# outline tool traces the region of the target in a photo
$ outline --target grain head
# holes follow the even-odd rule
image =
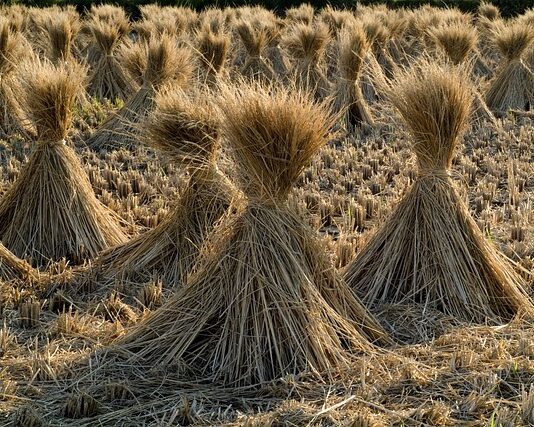
[[[448,169],[451,165],[454,152],[458,140],[466,129],[472,102],[473,92],[469,84],[467,76],[458,68],[451,66],[440,66],[427,61],[422,61],[396,77],[393,87],[388,92],[388,98],[400,114],[414,138],[414,149],[417,155],[420,171]]]
[[[291,56],[296,59],[317,62],[323,57],[329,38],[329,31],[327,26],[323,24],[318,24],[314,26],[301,23],[294,25],[291,32],[286,34],[283,40],[283,45]]]
[[[491,28],[491,39],[502,55],[509,61],[520,59],[531,44],[534,38],[534,28],[525,24],[519,20],[505,23],[501,21],[495,21]]]
[[[172,89],[158,94],[156,101],[156,108],[142,125],[142,132],[147,143],[163,152],[174,161],[187,166],[199,167],[212,165],[215,160],[215,154],[219,138],[219,125],[216,114],[209,98],[205,95],[193,98],[180,90]]]
[[[25,64],[20,76],[20,94],[19,98],[25,111],[37,130],[38,138],[44,142],[59,142],[65,139],[72,120],[72,113],[74,104],[84,85],[86,76],[85,69],[79,65],[73,63],[63,64],[56,66],[48,62],[34,61]]]
[[[181,48],[177,47],[176,39],[169,35],[164,34],[159,38],[154,38],[149,41],[147,48],[147,65],[144,74],[144,82],[153,86],[158,87],[167,82],[173,80],[180,85],[185,83],[192,76],[193,70],[193,63],[190,50],[186,48]]]
[[[448,57],[454,64],[458,64],[464,61],[475,48],[478,41],[478,37],[476,29],[472,26],[459,24],[453,24],[449,25],[446,25],[430,30],[430,34],[436,43],[444,50]]]
[[[237,85],[236,89],[224,88],[219,104],[223,116],[222,125],[223,133],[235,150],[236,161],[242,171],[246,174],[244,182],[248,195],[268,200],[286,197],[300,174],[320,148],[328,141],[333,120],[330,116],[326,105],[314,103],[304,94],[279,88],[243,84]]]

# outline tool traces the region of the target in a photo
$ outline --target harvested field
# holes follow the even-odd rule
[[[0,6],[0,205],[3,209],[0,264],[0,426],[350,426],[534,426],[534,112],[534,20],[531,13],[504,20],[494,6],[483,2],[477,15],[427,7],[410,11],[360,6],[354,10],[314,9],[307,4],[279,16],[259,7],[196,11],[181,7],[142,6],[142,19],[132,23],[118,6],[94,6],[82,17],[73,9]],[[38,161],[45,147],[55,161]]]

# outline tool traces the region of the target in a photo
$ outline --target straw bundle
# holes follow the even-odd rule
[[[163,7],[153,4],[141,5],[139,8],[143,19],[134,25],[134,29],[142,39],[147,40],[152,36],[158,37],[164,34],[168,34],[177,37],[185,33],[189,30],[193,18],[191,9],[180,7],[167,6]]]
[[[389,98],[406,124],[413,138],[413,148],[417,156],[418,176],[413,185],[386,222],[367,243],[346,271],[346,280],[369,304],[386,303],[419,303],[469,322],[496,322],[508,320],[521,310],[534,311],[522,287],[521,280],[482,234],[457,191],[449,173],[456,147],[467,125],[472,98],[472,93],[465,75],[451,66],[441,68],[428,62],[420,66],[415,66],[398,77],[394,85],[389,91]]]
[[[385,51],[385,46],[388,40],[388,35],[387,28],[381,23],[367,17],[362,21],[362,25],[371,46],[371,53],[366,56],[363,66],[361,79],[362,85],[362,90],[365,100],[370,103],[374,102],[381,98],[379,89],[387,85],[385,73],[391,76],[392,72],[396,67],[393,61]]]
[[[193,72],[192,58],[189,50],[185,48],[178,48],[175,39],[167,34],[158,39],[151,39],[149,43],[145,45],[146,53],[146,65],[143,75],[143,83],[136,93],[131,97],[119,111],[111,116],[86,142],[88,146],[96,150],[106,149],[111,150],[123,147],[132,147],[138,144],[136,126],[154,107],[154,97],[159,89],[167,84],[173,84],[178,87],[183,86],[187,83]]]
[[[202,11],[198,18],[198,23],[202,29],[202,27],[208,27],[212,32],[216,34],[225,33],[229,30],[228,26],[229,22],[228,20],[230,15],[225,13],[223,10],[212,7],[208,7]]]
[[[390,36],[387,45],[387,51],[394,63],[398,65],[401,64],[405,65],[409,62],[410,58],[405,52],[407,40],[406,36],[406,32],[409,22],[406,11],[402,10],[389,10],[384,19],[384,24]]]
[[[287,9],[285,13],[286,19],[289,22],[289,26],[295,23],[302,23],[307,25],[311,25],[314,19],[315,10],[313,6],[307,3],[304,3],[299,6]]]
[[[283,21],[278,18],[273,18],[266,26],[269,36],[268,35],[269,43],[266,52],[266,56],[275,73],[279,78],[283,79],[287,77],[288,67],[287,61],[280,45],[281,41],[282,32],[284,25]]]
[[[230,45],[230,38],[225,34],[214,34],[208,27],[204,27],[198,34],[198,51],[200,55],[200,62],[202,77],[200,79],[210,87],[216,86],[217,82],[225,73],[225,65],[227,60],[228,52]]]
[[[250,88],[243,84],[236,92],[225,91],[220,104],[224,116],[223,127],[227,141],[232,142],[243,188],[250,200],[237,214],[229,215],[214,232],[187,286],[180,288],[175,296],[136,327],[121,341],[122,347],[149,363],[167,366],[177,363],[190,369],[189,375],[196,380],[205,379],[230,385],[254,384],[305,371],[327,375],[349,366],[351,359],[345,348],[346,344],[361,352],[369,352],[373,349],[365,337],[331,305],[345,304],[360,313],[361,331],[371,324],[375,326],[368,314],[350,293],[341,291],[342,285],[315,235],[289,207],[286,200],[293,184],[305,166],[326,141],[331,124],[323,107],[315,105],[299,95],[277,90]],[[348,298],[343,301],[326,300],[342,293]]]
[[[297,88],[313,94],[318,101],[325,98],[330,94],[330,84],[323,71],[325,50],[329,39],[329,34],[328,27],[323,24],[312,26],[305,24],[297,24],[291,27],[291,32],[287,32],[282,40],[282,44],[294,61],[292,72]]]
[[[368,53],[370,45],[361,26],[354,25],[346,28],[340,34],[339,40],[338,75],[334,91],[334,111],[343,113],[343,118],[346,129],[352,129],[357,126],[374,126],[374,121],[372,115],[362,93],[359,80],[364,59]]]
[[[504,114],[508,109],[527,110],[533,101],[534,85],[534,77],[532,72],[523,61],[524,55],[534,39],[534,28],[524,24],[520,21],[515,21],[508,24],[496,23],[491,30],[492,41],[503,56],[503,64],[490,84],[485,96],[488,107],[495,113]]]
[[[270,34],[266,27],[259,25],[254,26],[246,21],[242,21],[235,26],[236,31],[240,38],[247,55],[245,62],[241,70],[242,75],[249,78],[262,80],[268,82],[275,79],[276,75],[270,64],[267,63],[264,57],[265,50],[270,42],[269,38]]]
[[[47,36],[46,57],[55,64],[71,61],[74,59],[73,53],[74,43],[77,34],[80,29],[80,24],[79,20],[73,20],[69,14],[65,13],[59,13],[49,17],[45,24],[45,28]]]
[[[445,53],[447,57],[453,64],[458,65],[462,64],[471,67],[471,63],[475,65],[480,62],[480,58],[476,50],[478,39],[477,30],[473,27],[468,25],[455,23],[455,24],[443,25],[429,31],[435,42]],[[473,105],[474,104],[473,112],[480,121],[488,121],[496,127],[499,127],[497,120],[486,104],[479,92],[473,87],[474,93]],[[476,58],[474,64],[472,58]]]
[[[101,271],[104,277],[143,283],[157,276],[165,285],[176,286],[183,284],[205,238],[213,226],[227,210],[235,191],[225,176],[219,172],[215,163],[215,156],[219,141],[219,127],[212,107],[203,99],[190,99],[179,91],[161,93],[156,100],[157,107],[143,124],[143,131],[149,144],[161,150],[173,161],[185,166],[190,171],[190,179],[171,215],[155,228],[124,244],[106,251],[96,262],[96,269]]]
[[[481,17],[483,17],[490,20],[496,20],[500,18],[500,12],[499,8],[491,3],[490,3],[483,1],[479,4],[479,6],[477,10],[477,14]]]
[[[92,21],[92,20],[101,21],[108,24],[114,24],[120,26],[124,28],[124,23],[129,21],[125,11],[122,7],[108,4],[104,4],[98,5],[92,4],[90,10],[89,14],[88,19]]]
[[[371,48],[374,57],[379,65],[383,73],[389,78],[391,78],[396,68],[395,64],[393,60],[386,49],[389,38],[388,28],[382,23],[374,19],[364,19],[362,24],[364,29],[371,44]]]
[[[0,201],[0,240],[17,256],[31,259],[32,265],[43,266],[51,260],[65,259],[76,264],[94,256],[105,247],[125,241],[125,237],[115,218],[95,197],[90,183],[75,153],[65,142],[72,118],[72,108],[76,98],[83,86],[84,70],[73,64],[64,64],[58,67],[45,63],[30,63],[21,76],[21,87],[19,97],[23,103],[25,111],[37,129],[38,144],[16,182],[9,188]]]
[[[319,15],[319,19],[329,27],[330,32],[332,35],[336,34],[346,25],[352,23],[354,19],[354,15],[350,11],[344,10],[340,10],[336,9],[329,5],[322,9]]]
[[[443,25],[439,27],[430,29],[429,33],[433,40],[445,53],[448,59],[452,60],[452,63],[457,65],[467,60],[469,56],[474,53],[478,40],[477,30],[474,27],[457,24],[452,25]]]
[[[131,79],[125,73],[115,53],[128,28],[127,23],[123,21],[121,26],[116,23],[108,23],[103,20],[94,20],[88,24],[88,28],[92,36],[92,41],[88,57],[88,62],[92,65],[92,70],[89,82],[88,89],[89,94],[100,100],[106,98],[111,100],[120,99],[126,100],[131,96],[134,90],[134,85]]]
[[[122,43],[117,52],[117,57],[121,65],[126,71],[137,87],[140,87],[143,83],[143,75],[147,65],[147,54],[146,45],[142,43]]]
[[[13,76],[17,66],[24,56],[24,47],[20,33],[11,31],[8,20],[0,17],[0,138],[4,138],[17,133],[28,134],[22,123],[22,113],[13,93]]]

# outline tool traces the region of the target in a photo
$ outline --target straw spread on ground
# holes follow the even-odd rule
[[[534,74],[526,65],[523,60],[525,54],[534,39],[534,28],[524,24],[520,21],[516,21],[506,24],[496,21],[491,28],[491,36],[494,44],[503,56],[500,67],[490,84],[485,96],[488,107],[496,114],[505,114],[509,109],[528,110],[533,101],[534,87]]]
[[[189,49],[177,47],[175,39],[167,34],[161,37],[151,39],[149,43],[145,45],[146,51],[146,67],[143,74],[143,83],[138,90],[117,113],[113,113],[103,124],[85,143],[94,150],[110,150],[138,146],[140,142],[136,136],[138,123],[155,107],[154,98],[158,90],[169,83],[178,87],[186,85],[193,73],[192,57]]]
[[[28,258],[34,266],[44,266],[51,260],[66,258],[69,262],[77,264],[94,257],[104,248],[123,242],[125,237],[115,216],[96,199],[89,181],[74,151],[65,142],[72,119],[72,110],[76,97],[83,88],[84,69],[73,64],[66,64],[56,67],[48,63],[33,62],[27,64],[20,77],[20,91],[17,95],[23,104],[25,112],[37,130],[37,145],[17,179],[0,200],[0,239],[13,253],[22,258]]]
[[[478,37],[476,29],[471,26],[457,23],[455,24],[445,25],[429,30],[431,36],[435,42],[444,52],[449,60],[455,65],[463,65],[471,67],[476,66],[479,55],[476,51]],[[474,94],[473,103],[473,112],[480,123],[487,121],[492,124],[494,128],[500,127],[495,117],[486,104],[480,93],[473,87]]]
[[[14,82],[13,77],[17,67],[24,56],[24,47],[21,34],[10,29],[9,22],[4,18],[0,18],[0,137],[7,137],[19,133],[26,135],[28,133],[23,124],[23,115],[19,105],[13,92]]]
[[[267,28],[259,24],[255,26],[246,21],[241,21],[236,25],[235,29],[241,40],[243,46],[246,52],[246,59],[241,71],[244,76],[255,79],[261,79],[267,82],[274,80],[276,75],[270,64],[267,63],[264,56],[266,49],[270,41],[269,39],[270,35]]]
[[[510,320],[516,313],[534,311],[520,279],[513,269],[482,234],[457,190],[449,172],[456,148],[468,123],[472,96],[467,77],[456,68],[423,63],[415,66],[400,75],[389,90],[389,98],[406,124],[412,136],[412,145],[417,157],[418,175],[413,185],[397,206],[390,217],[367,242],[345,273],[347,283],[369,304],[392,303],[419,303],[469,322],[492,323]]]
[[[109,23],[103,20],[94,19],[87,24],[91,37],[91,42],[88,49],[87,61],[91,67],[91,72],[87,92],[99,100],[107,99],[112,100],[118,99],[126,100],[132,95],[135,89],[135,84],[124,71],[116,55],[117,50],[129,30],[128,20],[120,24],[116,22]]]
[[[212,107],[207,99],[193,99],[178,91],[160,93],[157,99],[157,108],[142,125],[142,131],[148,144],[160,150],[173,161],[188,169],[190,178],[171,214],[155,228],[142,234],[126,243],[106,251],[95,263],[95,267],[101,276],[122,281],[145,283],[154,278],[161,280],[165,285],[176,287],[184,283],[187,276],[208,233],[227,210],[236,191],[225,176],[218,170],[215,162],[216,152],[219,142],[219,125]]]
[[[370,46],[367,40],[366,35],[361,26],[355,25],[351,25],[341,31],[339,38],[338,59],[338,76],[335,84],[334,93],[334,111],[343,113],[343,119],[346,129],[350,130],[357,126],[366,127],[374,125],[374,120],[370,110],[364,98],[360,85],[360,79],[363,62],[369,51]]]
[[[329,94],[331,90],[330,84],[324,73],[324,55],[326,47],[330,37],[328,27],[324,24],[309,25],[300,23],[293,26],[290,31],[287,31],[282,38],[282,44],[294,63],[290,72],[295,82],[297,88],[313,94],[317,100],[325,99]]]
[[[0,242],[0,281],[20,280],[26,283],[31,283],[38,280],[39,276],[39,272],[33,268],[25,261],[17,257],[11,252]]]
[[[311,159],[326,142],[332,124],[325,107],[314,104],[300,94],[291,94],[281,89],[272,90],[240,84],[238,89],[225,89],[220,102],[224,135],[235,151],[236,166],[248,202],[236,213],[229,214],[213,233],[200,256],[198,265],[188,281],[168,302],[128,333],[119,345],[144,361],[159,366],[178,364],[188,369],[189,375],[196,380],[205,379],[230,385],[245,385],[270,381],[285,375],[305,371],[327,376],[347,367],[352,359],[350,351],[369,353],[374,350],[368,339],[384,338],[382,330],[341,281],[319,241],[314,237],[314,233],[287,204],[288,195],[295,181]],[[351,322],[338,308],[351,311],[358,319]]]

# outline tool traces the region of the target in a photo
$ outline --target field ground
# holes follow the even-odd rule
[[[348,371],[333,373],[332,384],[317,383],[312,376],[284,379],[266,386],[270,397],[262,399],[263,388],[222,390],[205,385],[196,387],[182,383],[168,372],[154,372],[150,378],[99,366],[84,367],[86,358],[93,350],[104,347],[143,315],[131,294],[122,296],[131,306],[111,296],[68,301],[68,312],[58,313],[57,295],[19,283],[2,284],[2,314],[4,325],[0,332],[0,366],[2,423],[34,416],[46,419],[52,425],[98,425],[92,418],[74,419],[62,418],[67,404],[93,405],[101,425],[183,424],[204,425],[339,425],[362,426],[387,425],[532,425],[534,419],[534,328],[529,320],[518,320],[500,327],[463,325],[436,313],[422,313],[418,306],[379,307],[375,311],[385,327],[393,333],[399,344],[369,357],[356,359]],[[381,111],[381,125],[375,130],[339,139],[324,148],[300,180],[292,198],[329,246],[337,267],[343,268],[374,228],[385,218],[413,178],[413,161],[405,131],[388,122],[392,111]],[[503,252],[516,261],[526,278],[532,269],[534,218],[531,199],[534,194],[534,152],[531,144],[534,127],[530,118],[510,116],[503,119],[503,132],[497,134],[483,127],[471,129],[454,163],[455,178],[466,195],[472,214],[486,234]],[[99,199],[142,230],[157,224],[169,209],[185,178],[179,170],[144,148],[98,155],[87,149],[77,148]],[[31,148],[21,140],[4,141],[0,155],[3,167],[2,189],[14,181]],[[77,112],[75,140],[79,140],[105,116],[102,109],[112,109],[110,105]],[[33,324],[21,325],[21,307],[35,295],[38,316]],[[136,391],[151,386],[154,391],[149,400],[137,400]],[[73,383],[70,378],[80,378],[80,370],[88,375]],[[38,397],[41,404],[35,408],[30,402]]]

